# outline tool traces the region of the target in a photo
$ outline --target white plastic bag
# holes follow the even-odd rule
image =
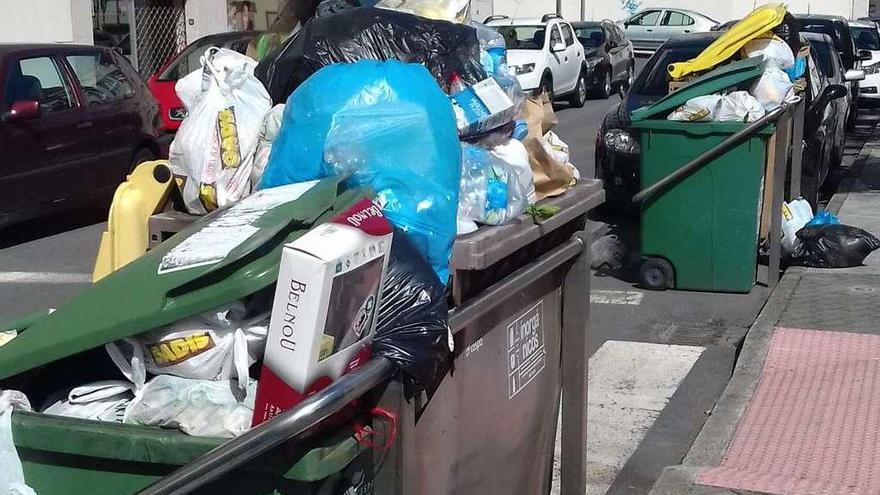
[[[782,248],[785,253],[793,253],[800,242],[796,235],[798,231],[805,227],[813,218],[814,215],[810,203],[804,199],[800,198],[791,202],[782,204]]]
[[[183,180],[182,195],[187,209],[194,214],[204,214],[246,196],[252,189],[251,175],[259,133],[265,116],[271,107],[271,100],[262,83],[254,76],[255,60],[231,50],[211,47],[201,58],[202,68],[182,78],[176,85],[177,94],[188,110],[188,116],[181,125],[170,148],[169,159],[174,174]]]
[[[529,153],[525,146],[521,141],[511,139],[506,142],[491,149],[491,153],[505,163],[509,165],[515,174],[520,185],[521,190],[526,192],[526,196],[529,204],[534,204],[537,200],[533,175],[529,159]],[[567,145],[559,139],[558,142],[565,146],[565,152],[567,158]]]
[[[58,400],[42,411],[46,414],[109,422],[122,423],[125,409],[134,397],[134,388],[131,383],[120,381],[101,381],[73,388],[64,399]]]
[[[708,95],[696,97],[689,100],[682,106],[677,109],[670,114],[667,119],[673,121],[702,122],[708,122],[714,120],[722,97],[719,95]]]
[[[36,495],[36,492],[25,484],[23,469],[20,459],[17,453],[13,438],[11,421],[13,410],[31,411],[30,404],[25,395],[21,392],[10,390],[5,390],[0,393],[0,493],[7,495]]]
[[[752,122],[764,116],[766,114],[764,107],[757,99],[747,92],[743,91],[737,91],[724,96],[721,98],[714,120],[719,121],[746,122]]]
[[[381,8],[385,8],[410,13],[419,16],[431,19],[462,23],[468,19],[470,0],[380,0],[375,6]]]
[[[794,86],[787,73],[778,68],[769,68],[753,86],[750,93],[769,111],[779,107],[782,103],[791,100],[794,96]]]
[[[138,391],[135,398],[125,412],[124,423],[173,428],[177,428],[190,435],[202,437],[232,438],[250,430],[252,420],[257,381],[247,381],[246,394],[241,393],[237,384],[230,380],[216,381],[187,379],[168,375],[161,375],[154,378]]]
[[[269,313],[245,320],[245,306],[240,303],[234,303],[200,315],[121,341],[110,343],[105,346],[111,358],[129,380],[140,390],[146,380],[146,372],[156,375],[173,375],[186,378],[218,381],[236,378],[242,384],[247,383],[249,366],[261,358],[264,352]]]
[[[253,168],[251,174],[251,184],[258,185],[268,162],[271,152],[272,146],[281,128],[283,112],[285,108],[285,104],[277,104],[266,114],[259,133]]]
[[[794,65],[795,61],[794,54],[788,44],[781,40],[776,38],[764,38],[751,40],[744,46],[743,51],[747,57],[752,57],[761,56],[765,60],[767,68],[787,69]]]

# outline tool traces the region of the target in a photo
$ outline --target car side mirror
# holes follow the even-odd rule
[[[40,104],[38,101],[26,100],[17,101],[12,104],[9,110],[2,115],[2,122],[15,122],[35,119],[40,116]]]
[[[846,82],[862,81],[865,79],[866,75],[864,70],[850,69],[845,72],[844,79]]]
[[[845,97],[848,93],[848,89],[844,86],[839,84],[832,84],[825,89],[820,96],[817,102],[816,109],[823,109],[829,103],[834,100]]]
[[[872,59],[872,55],[870,51],[862,49],[857,51],[857,58],[861,61],[868,61]]]
[[[552,52],[561,52],[565,50],[566,46],[564,42],[559,41],[552,44],[551,49]]]

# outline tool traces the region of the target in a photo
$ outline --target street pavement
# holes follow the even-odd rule
[[[747,295],[715,294],[688,292],[647,292],[637,286],[635,266],[611,274],[596,274],[592,277],[589,447],[590,493],[629,494],[647,493],[664,467],[679,464],[730,377],[742,338],[767,299],[767,290],[760,285]],[[36,221],[0,232],[0,321],[31,311],[57,307],[87,286],[98,246],[105,210],[98,208]],[[606,100],[591,100],[581,109],[558,107],[559,124],[555,130],[572,148],[572,160],[586,177],[593,177],[595,134],[606,112],[620,101],[616,95]],[[613,232],[635,249],[638,227],[634,219],[606,210],[595,219],[609,224]]]

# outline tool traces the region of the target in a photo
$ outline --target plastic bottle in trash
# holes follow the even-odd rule
[[[467,89],[467,85],[460,76],[457,72],[453,72],[449,79],[449,94],[453,95],[463,91]]]

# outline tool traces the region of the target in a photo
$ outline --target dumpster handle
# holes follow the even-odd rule
[[[352,401],[362,396],[378,385],[392,378],[395,370],[393,364],[385,357],[377,357],[368,361],[361,367],[337,380],[319,393],[308,398],[294,408],[286,411],[259,425],[248,432],[217,447],[203,456],[160,479],[138,492],[138,495],[180,495],[190,493],[215,480],[247,462],[285,442],[300,435],[316,424],[342,409]]]
[[[717,145],[662,179],[633,196],[631,200],[634,203],[641,203],[658,192],[689,175],[755,135],[763,128],[776,121],[794,105],[790,104],[784,104],[749,124]]]

